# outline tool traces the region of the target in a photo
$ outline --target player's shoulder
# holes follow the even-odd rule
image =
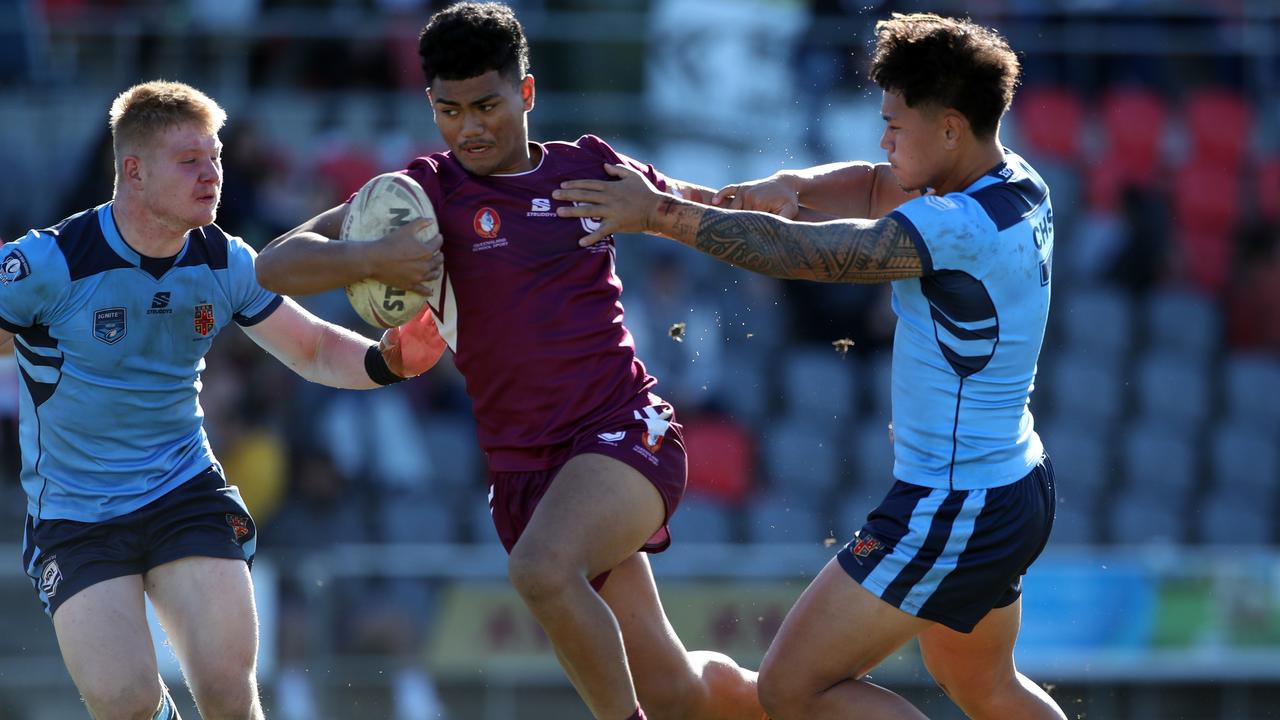
[[[971,209],[980,210],[983,216],[1000,232],[1021,223],[1029,217],[1049,199],[1049,191],[1047,185],[1031,165],[1013,152],[1006,150],[1003,163],[984,176],[967,194]]]
[[[612,162],[617,162],[619,155],[604,139],[592,134],[585,134],[573,141],[549,141],[544,143],[544,147],[550,157],[558,157],[565,160],[579,160],[597,162],[603,161]]]
[[[76,213],[51,226],[32,230],[16,242],[7,244],[0,253],[8,257],[18,257],[29,263],[28,272],[37,272],[49,279],[56,273],[70,276],[81,276],[93,274],[97,270],[112,264],[114,255],[106,245],[99,216],[103,212],[110,212],[109,205],[103,205]]]
[[[229,258],[236,253],[252,253],[248,245],[239,238],[229,234],[216,224],[210,224],[191,230],[188,234],[187,250],[179,261],[179,266],[195,266],[204,265],[215,270],[227,269],[229,262]]]

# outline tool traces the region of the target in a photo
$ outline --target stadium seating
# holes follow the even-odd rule
[[[788,354],[783,371],[783,392],[786,399],[788,416],[820,419],[827,422],[834,420],[849,420],[856,405],[856,386],[857,362],[855,357],[839,355],[832,347],[815,345],[798,349]]]
[[[1045,85],[1021,88],[1012,109],[1017,119],[1022,137],[1034,154],[1065,162],[1072,163],[1079,160],[1081,131],[1084,123],[1084,107],[1078,96],[1070,90],[1062,87]]]
[[[1209,87],[1190,92],[1184,102],[1184,117],[1189,138],[1191,158],[1198,160],[1208,160],[1237,172],[1250,147],[1254,122],[1252,106],[1237,92],[1222,87]]]
[[[812,498],[806,498],[802,493],[770,491],[759,495],[750,503],[746,516],[746,534],[748,542],[761,543],[819,543],[826,534],[816,510],[817,502]]]
[[[1126,402],[1121,371],[1106,355],[1088,355],[1078,351],[1069,351],[1054,359],[1048,372],[1038,375],[1037,383],[1043,389],[1033,397],[1045,397],[1055,413],[1064,420],[1064,424],[1076,424],[1095,427],[1105,427],[1116,423],[1124,412]]]
[[[1280,430],[1280,376],[1280,360],[1270,354],[1236,354],[1225,358],[1223,372],[1226,414],[1230,420],[1252,425],[1274,437]]]
[[[685,495],[669,524],[673,542],[683,543],[730,542],[735,540],[728,507],[718,501],[695,495]]]
[[[1222,321],[1216,304],[1210,297],[1188,290],[1162,289],[1151,292],[1146,298],[1144,315],[1147,344],[1152,351],[1168,354],[1175,354],[1192,360],[1207,361],[1222,344]]]
[[[1219,425],[1211,432],[1209,452],[1210,495],[1229,495],[1247,500],[1269,514],[1280,494],[1280,450],[1272,435],[1253,425],[1238,421]]]
[[[836,441],[833,430],[835,423],[821,419],[808,420],[799,418],[770,424],[760,433],[765,473],[771,486],[801,493],[807,496],[824,496],[838,485],[843,475],[841,458],[847,455],[843,446]]]
[[[889,352],[877,352],[866,358],[863,365],[862,375],[868,388],[870,417],[888,423],[892,416],[892,358]]]
[[[1274,521],[1271,509],[1260,505],[1246,497],[1230,494],[1220,494],[1206,498],[1194,520],[1198,527],[1198,540],[1202,543],[1236,545],[1244,544],[1259,545],[1270,543],[1274,537]]]
[[[1162,161],[1162,145],[1170,114],[1166,100],[1153,90],[1138,85],[1111,89],[1103,97],[1100,104],[1101,120],[1108,162],[1119,169],[1122,181],[1147,186],[1156,181]]]
[[[1139,359],[1135,366],[1139,417],[1153,425],[1179,431],[1195,431],[1206,419],[1211,409],[1211,390],[1207,364],[1202,360],[1182,357],[1153,349]]]
[[[1134,306],[1128,296],[1118,289],[1097,287],[1077,289],[1055,298],[1052,314],[1061,331],[1060,340],[1065,347],[1096,362],[1121,363],[1132,349],[1135,325]]]
[[[854,426],[847,440],[851,455],[853,482],[853,487],[873,491],[878,490],[881,496],[885,493],[894,481],[893,473],[894,455],[888,432],[887,423],[879,420],[868,420]]]

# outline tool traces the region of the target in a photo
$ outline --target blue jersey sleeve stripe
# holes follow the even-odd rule
[[[2,316],[0,316],[0,329],[16,334],[20,334],[29,328],[9,321]]]
[[[959,326],[951,321],[947,316],[935,307],[931,306],[931,315],[940,329],[945,331],[958,340],[966,341],[981,340],[995,340],[998,335],[998,329],[992,317],[989,326],[976,329],[971,329]]]
[[[242,327],[250,327],[264,320],[272,314],[283,302],[283,296],[278,295],[274,295],[263,310],[251,316],[246,316],[238,313],[234,315],[235,321]]]
[[[64,358],[60,356],[47,356],[38,354],[29,348],[22,342],[15,342],[15,347],[18,353],[30,364],[46,367],[59,368],[63,365]]]
[[[885,217],[895,220],[903,227],[911,238],[922,261],[923,275],[930,275],[934,272],[932,257],[927,245],[916,226],[900,211],[894,210]]]

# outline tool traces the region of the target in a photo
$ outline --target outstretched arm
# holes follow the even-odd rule
[[[372,278],[392,286],[426,294],[428,282],[440,276],[443,259],[439,251],[442,239],[438,234],[429,241],[420,240],[428,231],[431,221],[421,220],[410,223],[373,242],[336,242],[350,206],[343,204],[322,213],[275,239],[259,253],[256,263],[257,280],[264,287],[280,294],[307,295],[347,286],[366,278]]]
[[[382,361],[370,356],[373,343],[366,337],[318,318],[286,296],[283,303],[269,316],[260,322],[244,329],[251,339],[306,380],[333,387],[352,389],[369,389],[423,373],[436,363],[443,352],[444,343],[436,332],[428,312],[403,326],[386,331],[375,351]],[[420,323],[432,323],[429,329]]]
[[[715,193],[710,204],[725,208],[763,211],[789,218],[804,220],[843,218],[879,218],[916,195],[903,190],[887,164],[856,161],[830,164],[805,169],[780,171],[767,178],[725,186]]]
[[[562,216],[603,218],[601,228],[582,239],[582,245],[592,244],[615,232],[647,232],[668,237],[735,266],[778,278],[839,282],[878,283],[923,275],[923,265],[910,234],[893,218],[836,220],[818,223],[795,222],[773,215],[758,212],[727,210],[699,205],[657,191],[642,175],[621,166],[606,166],[607,171],[620,181],[579,180],[564,183],[555,197],[581,204],[557,209]]]

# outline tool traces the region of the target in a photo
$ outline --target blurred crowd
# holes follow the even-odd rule
[[[1275,99],[1259,94],[1253,60],[1228,54],[1080,56],[1049,47],[1027,53],[1026,74],[1003,139],[1040,169],[1052,188],[1057,228],[1055,303],[1033,410],[1060,471],[1062,505],[1061,542],[1276,542],[1279,414],[1257,398],[1280,398],[1280,144]],[[777,282],[727,268],[654,239],[618,238],[627,319],[642,358],[685,424],[691,461],[689,496],[673,524],[676,541],[812,542],[849,536],[891,478],[887,353],[894,325],[886,288]],[[371,393],[335,391],[304,383],[234,330],[214,344],[201,397],[213,446],[258,520],[261,554],[289,560],[338,543],[495,542],[486,507],[484,473],[462,380],[447,360],[423,378]],[[43,0],[9,5],[45,34],[0,44],[6,67],[0,89],[47,73],[28,61],[59,43],[59,25],[83,26],[105,17],[137,19],[141,41],[178,23],[203,28],[207,43],[193,50],[213,53],[219,32],[300,11],[388,30],[347,37],[288,35],[277,21],[242,34],[255,89],[287,86],[300,93],[356,88],[419,94],[415,33],[434,3],[414,0],[192,0],[188,2]],[[434,134],[413,132],[390,102],[365,134],[350,134],[338,114],[284,143],[264,117],[235,112],[223,135],[225,182],[219,225],[259,247],[298,222],[343,200],[369,177],[441,148]],[[370,579],[338,588],[338,651],[400,657],[406,672],[395,680],[405,719],[435,715],[430,681],[416,671],[434,595],[428,581]],[[867,35],[874,17],[919,3],[813,0],[811,27],[798,39],[793,58],[795,100],[818,114],[835,102],[878,116],[878,97],[868,99],[862,78]],[[307,684],[291,671],[307,657],[309,589],[285,571],[281,620],[282,718],[310,717]],[[0,237],[12,239],[28,224],[47,224],[111,197],[110,136],[101,132],[47,219],[1,213]],[[17,368],[11,356],[0,356],[0,482],[7,528],[20,528],[24,507],[17,481],[16,412]],[[363,328],[340,292],[299,299],[316,313],[350,327]],[[826,154],[838,126],[813,123],[803,139],[814,164],[840,159]],[[997,23],[1039,3],[991,0],[971,9]],[[1254,489],[1237,501],[1186,514],[1228,481]],[[1161,22],[1153,1],[1142,30],[1175,37],[1186,17]],[[512,2],[529,11],[582,8],[584,2]],[[1231,30],[1234,16],[1189,15]],[[622,146],[654,147],[654,138],[622,138]],[[647,2],[612,2],[609,7],[643,11]],[[1280,73],[1273,55],[1261,63]]]

